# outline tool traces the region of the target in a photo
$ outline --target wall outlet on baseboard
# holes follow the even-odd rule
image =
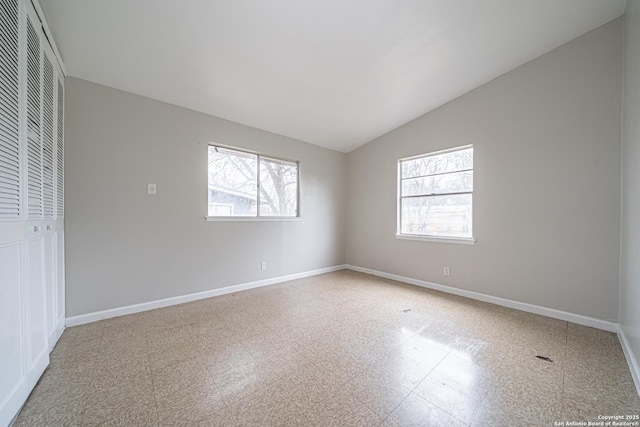
[[[450,276],[450,267],[445,266],[443,269],[443,275],[446,276]]]
[[[267,268],[267,263],[264,261],[262,261],[261,264],[261,270],[266,270]]]

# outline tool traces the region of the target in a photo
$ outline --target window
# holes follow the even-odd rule
[[[210,145],[208,149],[208,217],[243,217],[248,218],[267,217],[299,217],[298,197],[299,167],[298,162],[290,161],[239,150],[214,145]]]
[[[473,242],[472,235],[473,152],[473,146],[466,146],[399,160],[398,165],[399,186],[398,213],[398,237],[414,237],[427,239],[460,241],[466,243]]]

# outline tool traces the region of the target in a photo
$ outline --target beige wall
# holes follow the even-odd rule
[[[629,342],[637,364],[640,359],[640,0],[627,0],[624,21],[624,85],[622,169],[621,277],[620,296],[620,324]]]
[[[70,77],[66,85],[66,269],[67,315],[71,316],[343,264],[345,259],[344,225],[346,155],[195,112]],[[207,142],[216,142],[300,161],[303,221],[205,222],[207,207]],[[157,196],[146,195],[147,183],[157,183]],[[260,261],[267,261],[268,270],[260,271]]]
[[[606,320],[616,321],[618,316],[620,197],[620,151],[622,20],[617,19],[574,40],[516,69],[348,154],[347,262],[353,265]],[[474,235],[478,243],[473,246],[396,239],[397,159],[466,144],[474,144]],[[451,277],[443,276],[443,265],[451,268]]]

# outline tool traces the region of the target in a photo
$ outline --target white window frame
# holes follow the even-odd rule
[[[425,235],[408,234],[402,233],[402,202],[403,198],[402,191],[402,163],[407,161],[455,152],[465,150],[470,148],[473,149],[473,144],[462,146],[404,158],[398,160],[397,169],[397,220],[396,239],[412,240],[425,241],[439,243],[450,243],[470,245],[475,245],[476,240],[472,237],[453,237],[447,236]],[[448,193],[446,194],[471,194],[473,201],[473,190],[471,191]],[[472,234],[474,229],[473,224],[473,211],[472,214]],[[471,171],[475,170],[472,167]]]
[[[208,184],[207,187],[207,212],[206,221],[214,222],[219,221],[298,221],[302,220],[301,211],[300,189],[301,185],[300,174],[300,161],[287,159],[281,157],[269,155],[245,149],[232,146],[215,143],[209,143],[207,146],[207,162],[208,160],[208,153],[209,147],[216,147],[227,150],[253,155],[257,157],[257,166],[256,177],[257,185],[256,189],[257,195],[257,207],[255,216],[208,216]],[[296,164],[296,178],[297,182],[296,195],[296,216],[260,216],[260,164],[261,158],[278,161]],[[207,185],[208,183],[209,175],[208,162],[207,165]]]

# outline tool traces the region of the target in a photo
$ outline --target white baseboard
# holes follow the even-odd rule
[[[618,336],[626,359],[639,396],[640,396],[640,366],[637,360],[627,339],[626,335],[622,326],[621,325],[618,331]]]
[[[185,295],[147,302],[96,312],[73,316],[66,318],[66,326],[75,326],[101,320],[150,310],[212,297],[228,294],[298,279],[327,273],[345,269],[346,265],[339,265],[330,267],[257,281],[241,284]]]
[[[541,315],[603,330],[611,332],[619,332],[619,324],[612,322],[598,319],[554,309],[483,294],[425,281],[397,275],[351,265],[346,265],[347,269],[393,280],[426,288],[473,299],[494,304],[527,312]]]
[[[637,390],[640,396],[640,368],[623,330],[619,324],[612,322],[554,309],[511,300],[425,281],[346,264],[268,279],[225,287],[197,293],[174,297],[70,317],[66,319],[66,326],[74,326],[110,318],[193,301],[232,293],[322,274],[347,269],[422,287],[528,312],[617,333],[631,372]]]

